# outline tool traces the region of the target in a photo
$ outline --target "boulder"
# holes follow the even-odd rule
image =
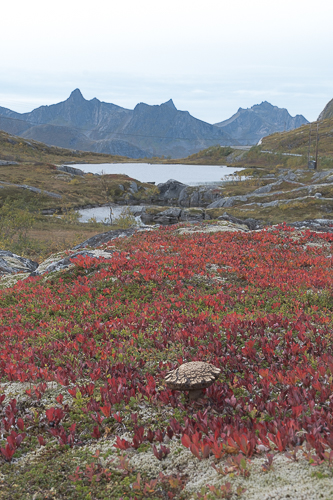
[[[166,183],[161,183],[157,185],[159,191],[159,195],[156,201],[161,202],[167,205],[178,204],[178,200],[179,196],[182,191],[187,185],[173,179],[169,179]]]
[[[233,206],[234,203],[238,201],[244,202],[248,200],[248,196],[242,195],[244,196],[237,196],[221,198],[218,199],[209,205],[208,206],[207,208],[212,208],[229,207]]]
[[[246,225],[249,229],[250,230],[255,230],[260,229],[263,227],[260,221],[252,218],[242,219],[237,218],[231,215],[226,212],[221,216],[217,218],[219,219],[217,220],[223,220],[231,222],[234,224]]]
[[[176,208],[171,208],[163,211],[154,216],[153,221],[155,223],[164,225],[168,225],[175,224],[179,222],[181,213],[181,209],[174,207]]]
[[[139,230],[136,228],[130,228],[128,229],[124,229],[112,230],[102,233],[96,235],[73,247],[73,250],[75,250],[86,247],[95,248],[114,239],[121,237],[130,236]]]
[[[56,166],[57,170],[69,173],[69,174],[83,176],[84,174],[84,172],[80,169],[66,165],[62,165],[64,166]]]
[[[216,186],[194,186],[186,186],[180,193],[178,200],[178,205],[182,207],[205,207],[213,202],[217,199],[221,197],[222,192],[220,188]]]
[[[0,250],[0,275],[7,274],[12,274],[20,272],[31,273],[35,271],[38,267],[38,263],[29,259],[19,256],[9,251]]]
[[[175,224],[182,221],[197,222],[204,220],[210,219],[210,216],[206,213],[204,209],[198,208],[189,208],[181,209],[175,207],[159,212],[155,210],[151,211],[144,210],[141,214],[141,219],[144,224],[157,224],[166,225]]]
[[[57,271],[71,267],[74,265],[70,260],[74,258],[80,256],[86,257],[86,256],[99,258],[102,257],[106,258],[110,258],[110,253],[99,250],[80,250],[82,251],[75,252],[71,254],[59,259],[59,255],[52,256],[46,261],[37,268],[31,275],[36,276],[44,274],[48,272],[52,272]],[[54,261],[52,261],[52,257],[53,257]]]
[[[205,210],[198,208],[192,208],[188,209],[185,209],[181,211],[180,220],[183,221],[192,221],[196,222],[208,219],[210,219],[210,218],[207,213],[207,215],[206,216]]]
[[[138,192],[138,186],[136,182],[132,181],[130,184],[129,191],[134,194]]]

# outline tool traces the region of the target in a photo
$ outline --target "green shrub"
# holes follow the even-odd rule
[[[132,227],[136,225],[136,220],[134,216],[131,211],[130,207],[125,207],[121,212],[121,214],[115,219],[114,219],[113,223],[122,229],[126,229]]]
[[[35,220],[35,216],[27,210],[22,209],[18,201],[8,201],[7,199],[0,209],[0,247],[4,249],[9,249],[14,252],[26,247],[28,243],[28,238],[27,234],[28,230],[32,228]]]

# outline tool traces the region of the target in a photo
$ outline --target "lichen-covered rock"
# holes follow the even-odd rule
[[[12,274],[22,272],[32,272],[36,270],[38,266],[38,263],[29,259],[19,256],[9,251],[0,250],[0,275],[7,274]]]

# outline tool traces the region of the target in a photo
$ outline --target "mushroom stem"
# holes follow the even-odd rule
[[[189,393],[188,397],[189,401],[197,400],[198,399],[203,396],[203,392],[202,389],[198,389],[196,390],[190,390],[188,391]]]

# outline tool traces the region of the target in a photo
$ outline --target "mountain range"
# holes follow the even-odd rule
[[[248,109],[239,108],[237,112],[230,118],[224,121],[214,124],[221,128],[230,135],[242,145],[253,144],[257,144],[260,139],[273,133],[292,130],[299,127],[308,122],[303,115],[297,115],[293,118],[286,109],[271,105],[266,100],[259,105],[255,105]]]
[[[85,99],[79,89],[75,89],[65,101],[48,106],[42,106],[27,113],[19,113],[0,106],[0,129],[12,134],[43,142],[50,145],[79,150],[127,156],[131,158],[148,158],[162,155],[177,158],[185,157],[213,145],[229,145],[256,144],[261,137],[277,131],[293,129],[308,121],[302,116],[291,117],[287,110],[276,107],[266,102],[248,109],[241,109],[229,119],[213,125],[195,118],[187,111],[178,111],[171,99],[160,105],[137,104],[133,111],[110,103],[102,102],[96,98],[89,100]]]

